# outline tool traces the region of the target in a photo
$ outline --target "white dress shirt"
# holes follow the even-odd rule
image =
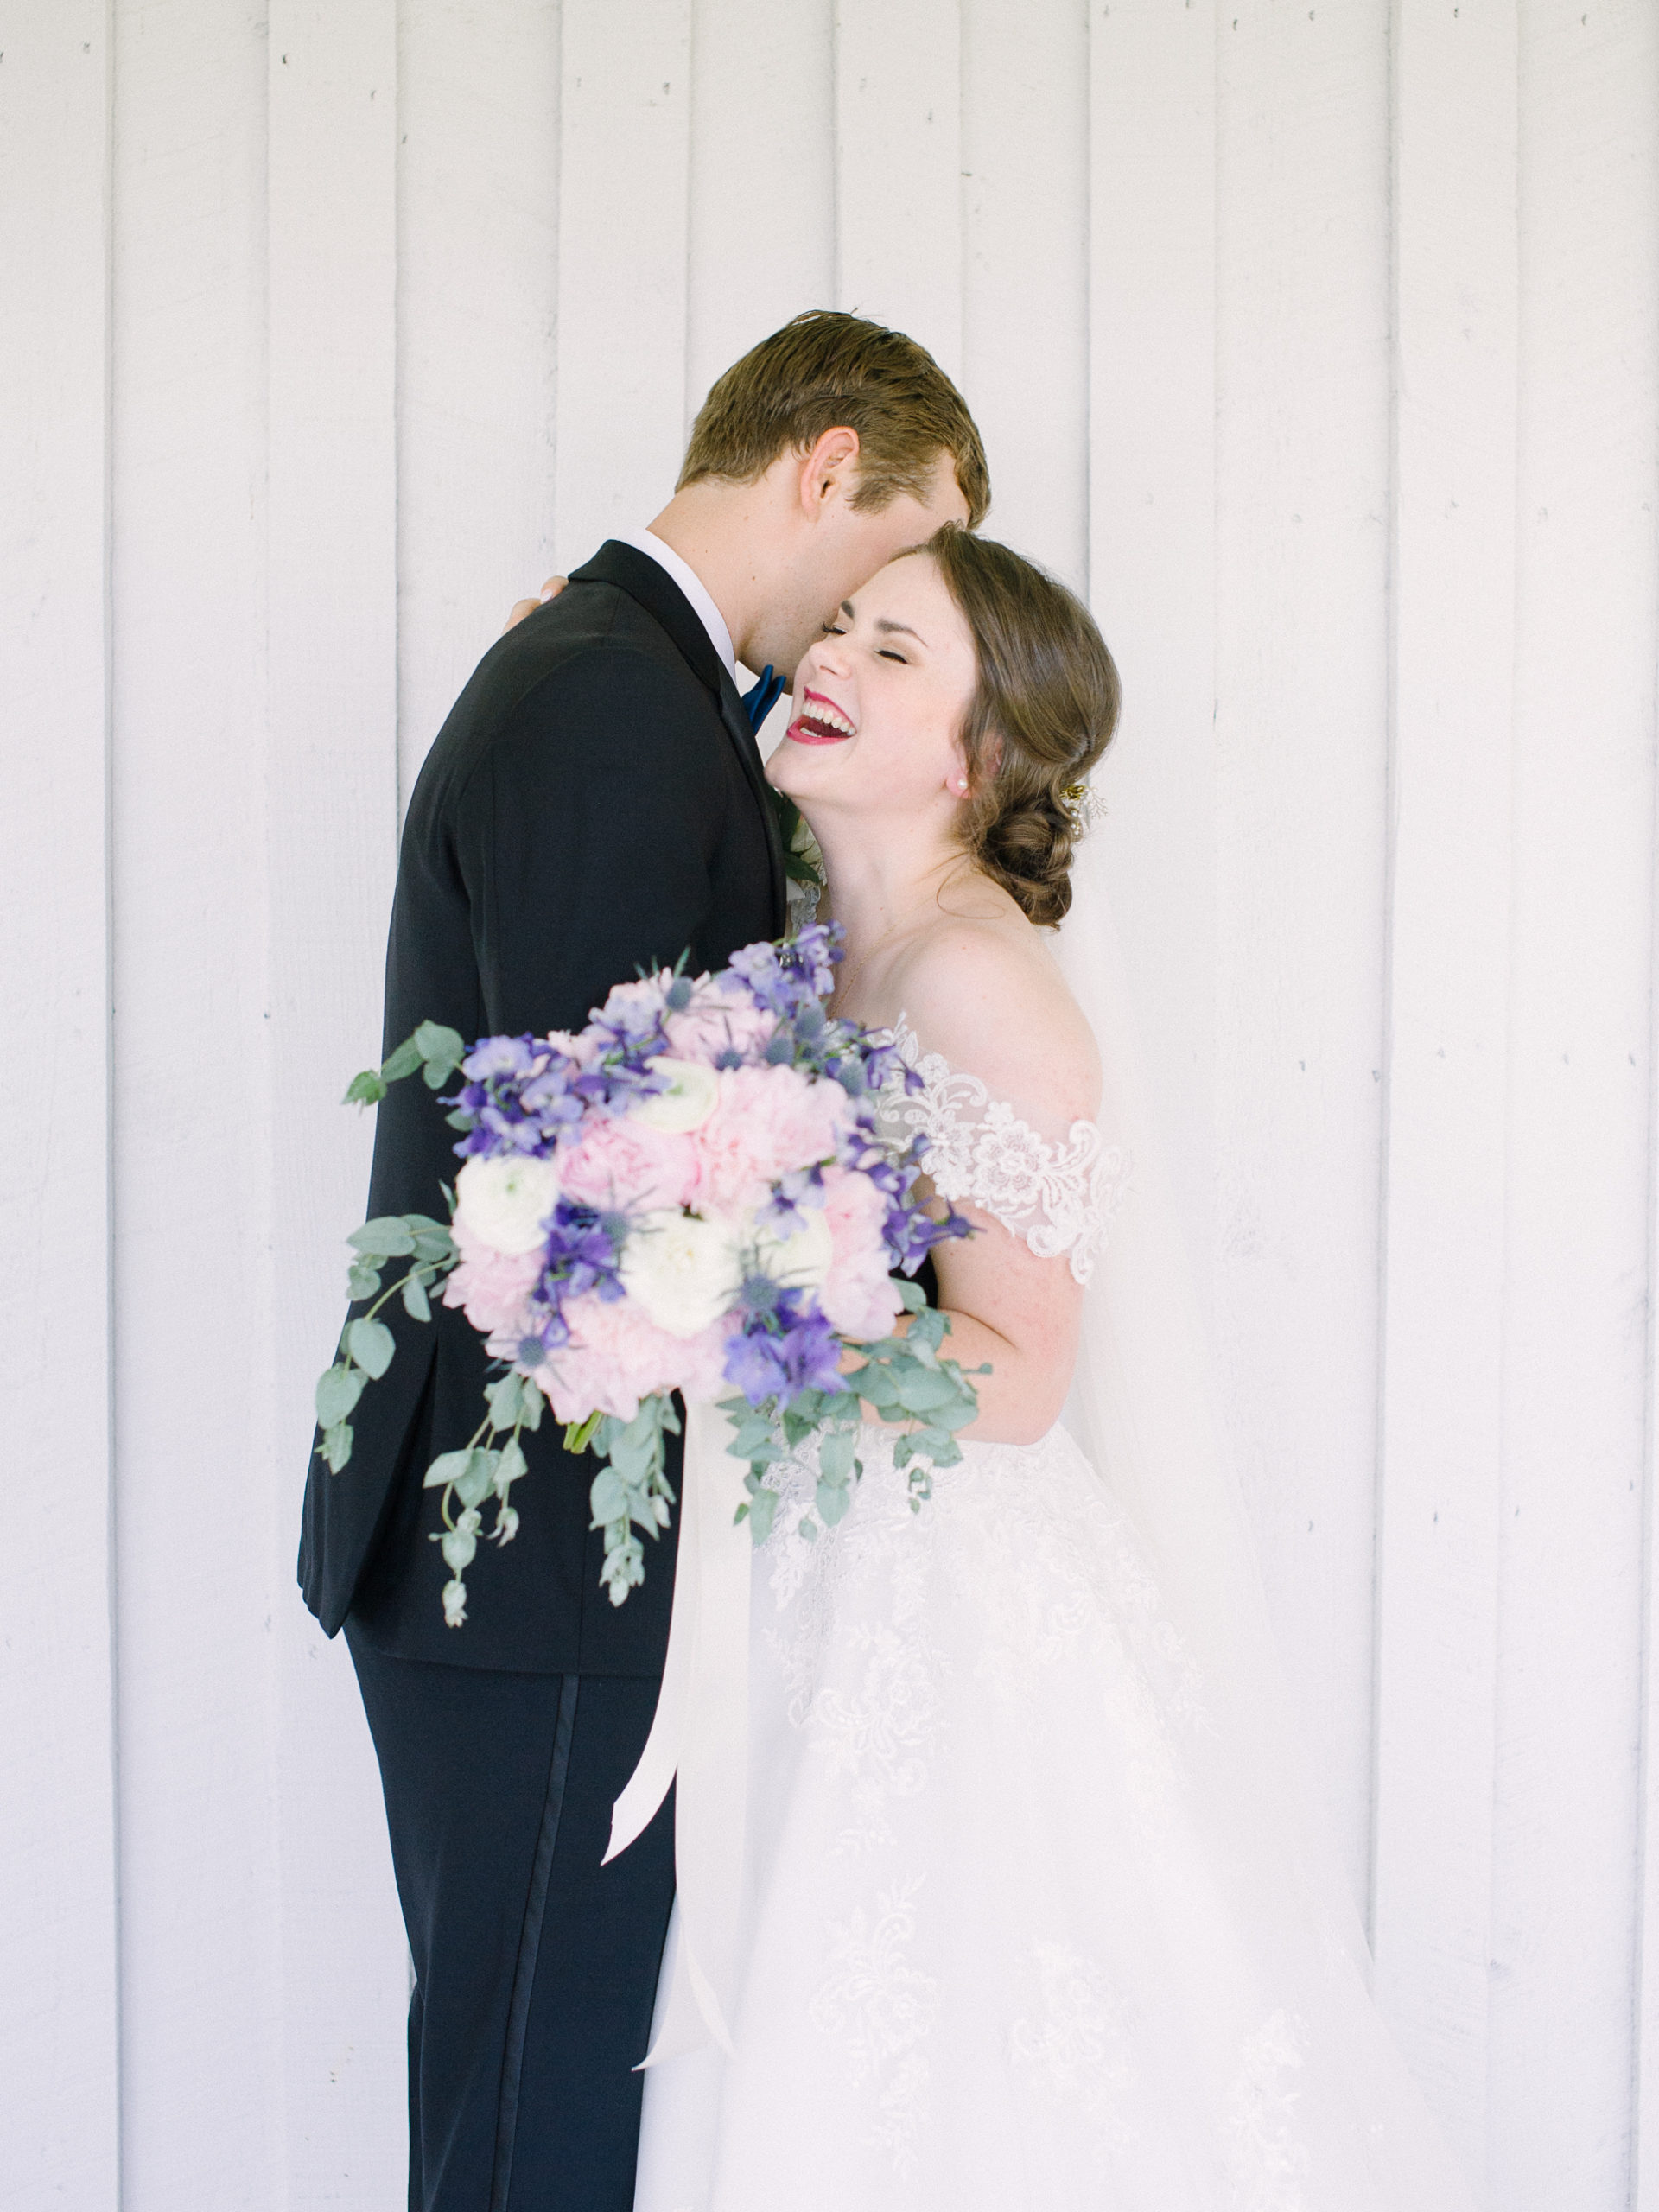
[[[702,624],[717,655],[735,683],[737,664],[734,645],[727,623],[702,580],[677,551],[647,529],[613,533],[619,540],[655,561],[678,586]]]

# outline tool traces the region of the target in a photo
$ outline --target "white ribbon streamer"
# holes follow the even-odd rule
[[[713,1404],[687,1405],[677,1563],[664,1675],[651,1732],[633,1774],[614,1804],[607,1864],[643,1833],[676,1781],[675,1853],[679,1938],[657,2034],[642,2066],[702,2046],[710,2036],[729,2053],[745,1837],[747,1768],[750,1531],[734,1517],[745,1497],[745,1465],[727,1451],[733,1433],[729,1419]]]

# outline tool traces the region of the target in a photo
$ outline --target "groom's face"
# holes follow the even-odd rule
[[[799,556],[782,576],[757,640],[761,658],[792,683],[798,663],[843,603],[898,554],[928,539],[947,521],[966,524],[969,512],[948,454],[940,454],[923,499],[902,492],[880,510],[862,510],[851,504],[852,482],[834,487],[800,547]]]

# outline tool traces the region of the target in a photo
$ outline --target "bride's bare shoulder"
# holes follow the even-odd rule
[[[1058,1123],[1093,1117],[1100,1103],[1101,1074],[1095,1039],[1061,975],[1048,935],[1017,915],[991,918],[944,918],[915,941],[891,982],[899,1007],[925,1051],[941,1054],[952,1068],[976,1075],[994,1095],[1040,1109]]]

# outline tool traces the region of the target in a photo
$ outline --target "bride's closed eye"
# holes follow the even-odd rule
[[[909,662],[903,654],[890,648],[878,649],[877,657],[892,659],[902,665],[908,665]],[[830,623],[821,625],[821,634],[827,636],[838,636],[847,634],[839,626]]]

